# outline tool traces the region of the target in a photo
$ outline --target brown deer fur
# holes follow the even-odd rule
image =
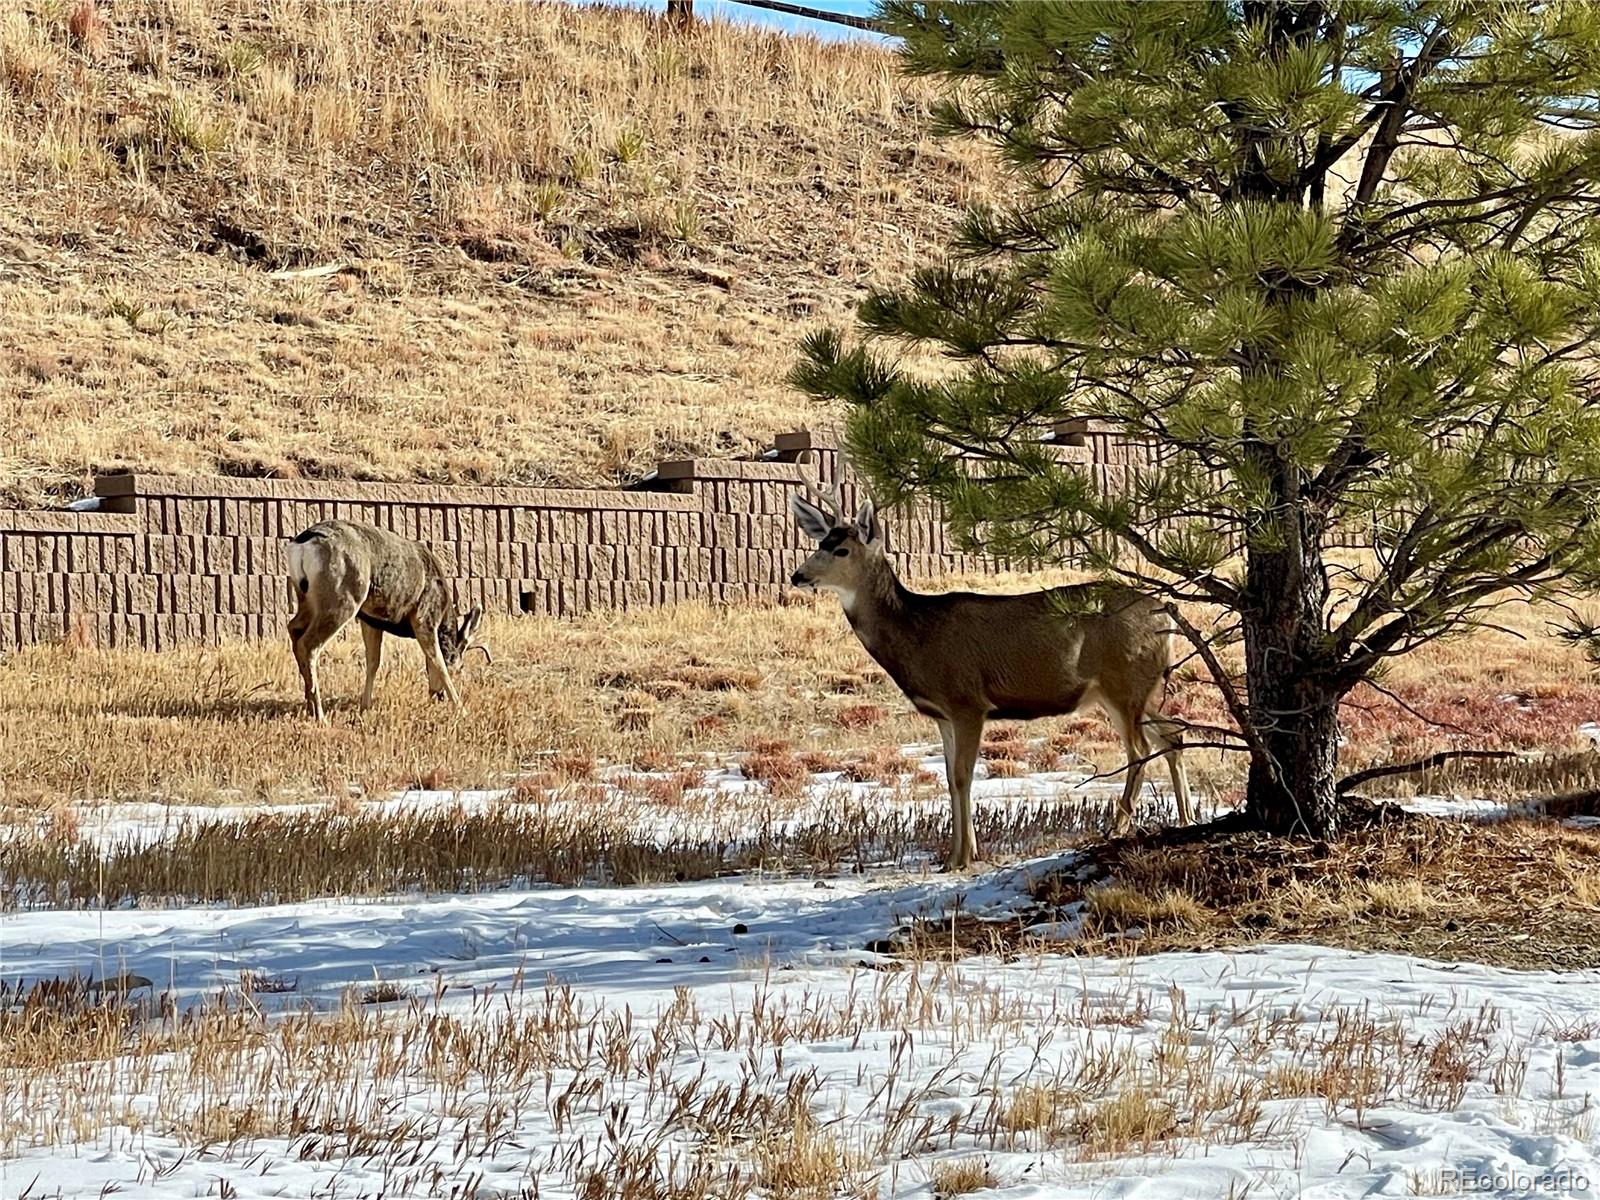
[[[902,586],[885,554],[880,525],[871,502],[863,505],[853,524],[794,495],[791,506],[798,527],[820,545],[792,577],[795,587],[835,592],[857,637],[920,712],[939,723],[952,807],[952,843],[946,866],[953,870],[970,867],[978,852],[969,794],[984,727],[988,719],[1027,719],[1069,714],[1094,705],[1106,713],[1125,743],[1129,762],[1116,816],[1118,830],[1131,828],[1134,802],[1152,745],[1167,760],[1181,820],[1193,821],[1177,723],[1159,714],[1171,653],[1172,622],[1156,602],[1120,584],[1086,584],[1016,595],[918,594]]]
[[[459,696],[449,673],[459,665],[482,620],[482,609],[476,606],[463,618],[458,618],[456,602],[440,562],[431,548],[374,526],[339,519],[317,523],[296,536],[286,549],[289,573],[299,599],[298,609],[288,625],[296,661],[303,677],[308,712],[315,720],[325,720],[316,666],[322,646],[353,618],[360,620],[366,651],[366,679],[361,701],[363,710],[371,704],[374,680],[381,663],[383,634],[416,639],[423,656],[431,694],[459,704]]]

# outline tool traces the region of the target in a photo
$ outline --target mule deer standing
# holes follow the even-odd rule
[[[1167,760],[1181,821],[1194,821],[1176,723],[1158,710],[1171,660],[1172,621],[1156,602],[1121,584],[1083,584],[1017,595],[918,594],[902,586],[885,554],[880,524],[870,499],[862,504],[853,524],[844,518],[836,489],[828,496],[806,485],[830,511],[794,494],[790,505],[798,527],[821,545],[791,577],[795,587],[835,592],[857,637],[919,711],[939,723],[952,805],[952,843],[946,866],[953,871],[970,867],[977,854],[970,792],[985,721],[1067,715],[1093,705],[1107,714],[1126,746],[1129,763],[1117,811],[1117,830],[1131,829],[1134,801],[1152,745]]]
[[[473,642],[484,612],[477,606],[458,619],[456,602],[439,560],[430,548],[375,526],[340,520],[316,523],[296,536],[286,549],[290,577],[297,591],[300,606],[288,625],[297,664],[303,677],[308,713],[319,722],[325,719],[316,666],[322,646],[355,616],[361,622],[366,654],[366,678],[361,700],[363,710],[371,705],[375,677],[381,664],[383,634],[415,639],[423,655],[431,694],[460,702],[449,672],[458,667],[467,648],[478,648],[489,659],[488,649]]]

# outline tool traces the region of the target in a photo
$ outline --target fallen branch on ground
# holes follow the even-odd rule
[[[1460,750],[1439,752],[1426,758],[1407,763],[1366,769],[1352,774],[1339,781],[1336,787],[1337,794],[1344,795],[1361,785],[1376,779],[1416,773],[1434,769],[1453,759],[1462,758],[1499,759],[1520,757],[1515,751]]]

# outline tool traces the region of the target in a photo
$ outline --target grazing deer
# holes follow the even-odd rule
[[[796,494],[791,497],[792,514],[801,531],[821,544],[790,579],[798,589],[834,591],[860,641],[918,711],[939,723],[953,813],[948,870],[968,869],[978,854],[969,793],[986,720],[1026,719],[1069,714],[1094,705],[1107,715],[1123,739],[1130,760],[1115,822],[1120,832],[1131,828],[1134,801],[1152,745],[1167,761],[1182,822],[1194,821],[1177,724],[1158,711],[1172,654],[1170,618],[1156,602],[1121,584],[1082,584],[1011,596],[969,593],[917,594],[903,586],[886,556],[880,523],[870,499],[862,504],[852,524],[843,517],[837,487],[828,495],[805,481],[821,507]]]
[[[288,625],[295,657],[303,678],[308,712],[317,721],[325,720],[316,664],[322,646],[354,617],[361,622],[366,654],[366,678],[361,700],[363,710],[371,705],[375,678],[381,664],[383,634],[415,639],[423,652],[431,695],[461,702],[449,672],[459,666],[467,649],[477,648],[492,662],[487,648],[473,641],[484,613],[476,606],[459,620],[454,596],[438,558],[428,547],[377,527],[341,520],[316,523],[293,538],[285,552],[300,606]]]

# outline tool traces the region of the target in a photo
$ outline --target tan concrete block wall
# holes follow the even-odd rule
[[[21,512],[0,511],[0,651],[40,642],[57,642],[70,639],[86,645],[142,644],[146,632],[135,619],[124,580],[133,576],[139,533],[137,523],[129,516],[103,513]]]
[[[805,470],[831,482],[838,468],[837,452],[808,433],[782,436],[773,455],[760,461],[695,460],[661,465],[650,490],[548,489],[111,475],[96,480],[101,511],[77,513],[0,511],[0,650],[67,639],[93,645],[162,648],[234,638],[280,637],[294,606],[283,553],[286,540],[320,519],[363,520],[431,544],[454,574],[462,607],[478,602],[491,612],[574,615],[600,608],[650,606],[696,600],[727,602],[775,599],[808,550],[788,513],[788,503]],[[890,550],[906,575],[916,577],[982,570],[984,560],[957,552],[935,511],[893,514],[886,520]],[[1088,449],[1070,450],[1109,487],[1119,485],[1132,453],[1103,437]],[[843,496],[853,506],[854,490],[847,481]]]

